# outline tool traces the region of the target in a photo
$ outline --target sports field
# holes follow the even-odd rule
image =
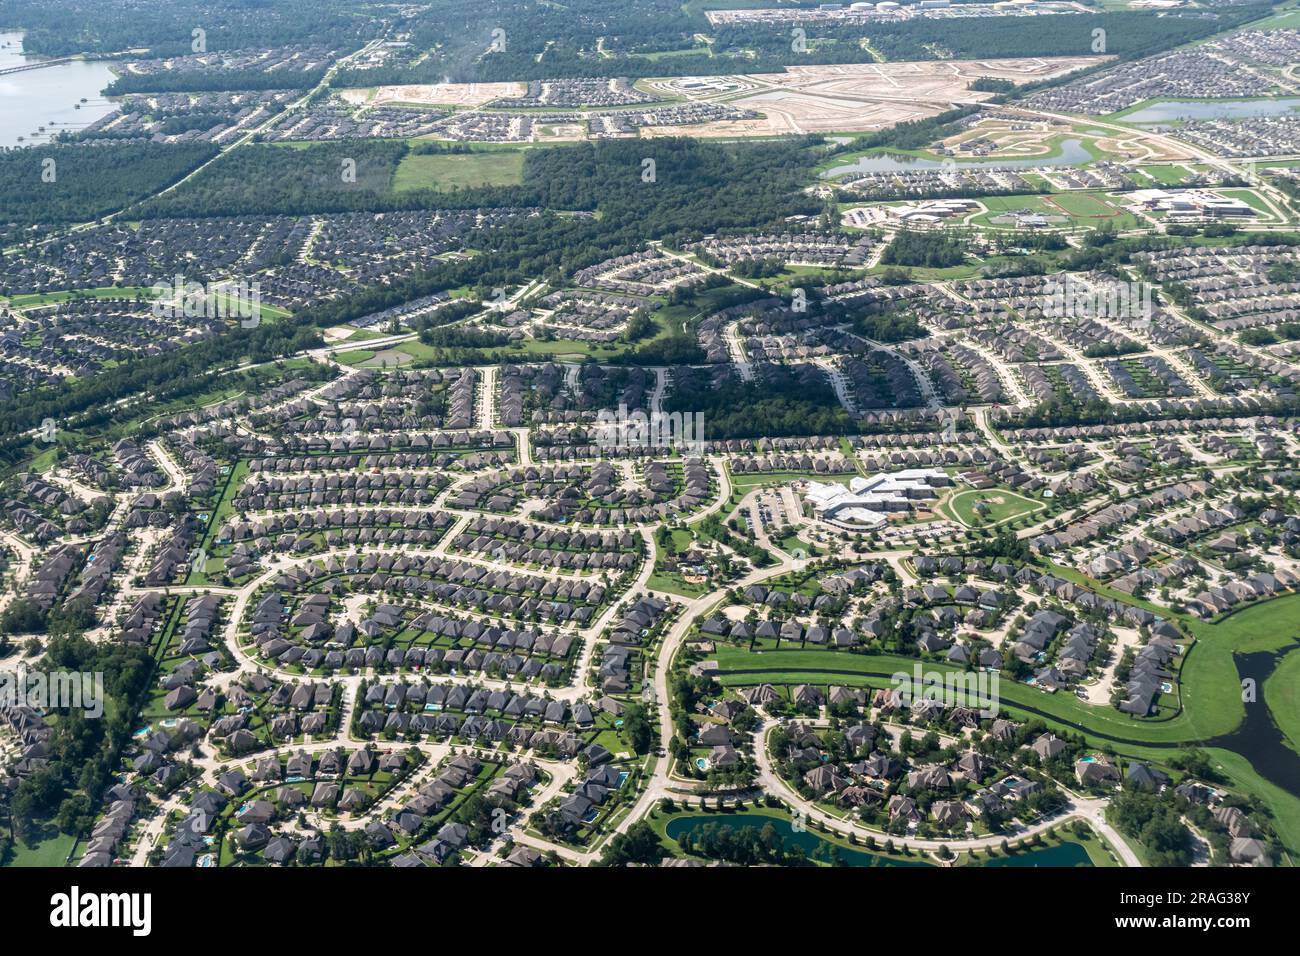
[[[967,489],[956,493],[947,501],[947,507],[955,518],[968,526],[980,524],[996,524],[1045,508],[1043,504],[1006,489]]]
[[[973,225],[989,228],[1020,228],[1016,223],[992,221],[1013,212],[1024,211],[1041,215],[1048,220],[1049,227],[1080,229],[1094,228],[1105,222],[1120,230],[1134,228],[1138,225],[1138,220],[1100,192],[1079,191],[1055,193],[981,197],[980,201],[989,211],[974,217],[971,221]]]

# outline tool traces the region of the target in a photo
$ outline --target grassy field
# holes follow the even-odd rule
[[[1047,205],[1045,196],[1034,194],[1023,195],[985,196],[980,198],[980,202],[989,210],[972,218],[972,224],[994,228],[1000,227],[991,223],[992,219],[1007,213],[1024,210],[1043,215],[1062,215],[1061,211]],[[1015,228],[1010,225],[1003,228]]]
[[[914,282],[931,282],[957,280],[975,277],[979,275],[983,266],[992,261],[992,259],[981,262],[968,258],[964,263],[956,266],[941,268],[915,267],[902,267]],[[866,275],[877,275],[897,267],[881,264],[866,271]]]
[[[1191,173],[1186,166],[1179,164],[1160,164],[1155,165],[1139,167],[1137,179],[1142,179],[1141,174],[1146,172],[1156,184],[1168,186],[1178,185],[1186,180]]]
[[[1184,664],[1180,679],[1187,725],[1198,739],[1208,739],[1236,727],[1244,716],[1238,675],[1232,656],[1234,652],[1245,653],[1276,650],[1288,644],[1300,624],[1300,594],[1294,594],[1258,604],[1229,616],[1214,624],[1195,621],[1189,623],[1190,630],[1198,639]]]
[[[1076,224],[1086,226],[1095,226],[1104,221],[1109,222],[1118,229],[1132,228],[1138,224],[1136,217],[1124,211],[1101,193],[1079,191],[1058,193],[1048,196],[1048,205],[1057,207]]]
[[[967,489],[954,494],[947,502],[948,511],[965,525],[996,524],[1045,508],[1043,504],[1006,489]],[[985,508],[982,512],[976,509],[982,504]]]
[[[219,290],[212,293],[212,298],[220,300],[224,305],[217,307],[229,316],[243,320],[252,309],[245,307],[241,313],[241,301],[228,293]],[[259,318],[270,320],[292,316],[291,312],[281,307],[265,304],[258,302]]]
[[[1283,658],[1282,662],[1265,683],[1265,698],[1271,714],[1291,746],[1300,753],[1300,653],[1292,652]]]
[[[11,856],[5,865],[19,867],[61,867],[67,864],[68,855],[72,852],[75,842],[75,837],[55,831],[52,826],[46,828],[46,832],[36,845],[30,848],[15,840]]]
[[[1047,194],[1033,194],[981,197],[981,201],[989,211],[973,217],[971,224],[988,228],[1018,229],[1014,224],[993,223],[993,219],[1009,212],[1024,210],[1048,217],[1063,217],[1066,222],[1049,221],[1049,228],[1092,228],[1106,221],[1119,229],[1134,228],[1138,223],[1136,217],[1122,209],[1100,192],[1072,191]]]
[[[1229,32],[1231,33],[1260,30],[1300,29],[1300,7],[1293,3],[1278,8],[1271,17],[1246,23]]]
[[[1266,203],[1254,190],[1241,188],[1243,189],[1219,189],[1220,194],[1228,198],[1237,199],[1245,202],[1253,208],[1257,213],[1266,218],[1276,218]]]
[[[147,298],[153,298],[152,289],[134,286],[122,287],[113,286],[79,290],[44,293],[35,293],[16,295],[10,298],[9,302],[12,307],[17,308],[54,303],[76,298],[134,298],[138,295]]]
[[[618,346],[612,347],[593,345],[589,343],[561,339],[546,341],[535,339],[525,339],[508,347],[481,350],[484,355],[495,358],[506,355],[538,355],[560,360],[582,361],[585,357],[590,356],[597,360],[605,360],[621,353],[624,347]],[[412,339],[396,343],[384,351],[388,353],[387,365],[391,367],[410,364],[416,361],[433,360],[439,355],[439,348]],[[376,350],[363,348],[338,351],[334,356],[341,365],[362,366],[372,362],[380,353]]]
[[[238,460],[227,477],[221,497],[208,521],[199,547],[206,552],[211,552],[217,533],[233,511],[232,502],[250,471],[246,460]],[[202,585],[207,583],[207,572],[220,570],[224,564],[209,560],[205,565],[203,573],[192,569],[186,580],[186,585]]]
[[[847,486],[854,474],[830,475],[822,475],[814,473],[785,472],[779,473],[730,475],[732,494],[727,504],[727,512],[736,508],[745,494],[759,487],[768,486],[775,487],[798,480],[811,480],[827,483],[835,482]]]
[[[647,579],[647,588],[653,591],[671,593],[688,599],[692,599],[700,596],[708,591],[709,585],[697,585],[684,581],[679,575],[656,571]]]
[[[524,155],[523,151],[476,151],[469,153],[409,154],[401,160],[394,175],[393,190],[399,192],[430,188],[441,190],[487,186],[518,185],[522,183]]]

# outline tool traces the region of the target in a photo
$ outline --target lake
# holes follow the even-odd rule
[[[749,826],[761,828],[771,823],[788,847],[800,846],[810,859],[818,846],[829,843],[810,829],[795,833],[789,820],[758,814],[715,814],[683,814],[672,819],[665,828],[666,835],[674,840],[700,826],[714,824],[738,829]],[[1015,852],[1011,857],[998,856],[990,860],[982,859],[975,865],[1009,867],[1072,867],[1092,865],[1085,848],[1076,842]],[[889,867],[927,867],[935,864],[918,859],[901,860],[869,851],[832,844],[838,848],[840,861],[850,867],[884,866]]]
[[[1241,678],[1253,681],[1257,694],[1256,700],[1245,705],[1245,718],[1233,732],[1206,741],[1207,746],[1225,748],[1244,756],[1261,776],[1292,794],[1300,797],[1300,760],[1272,716],[1265,697],[1266,682],[1286,654],[1295,653],[1300,644],[1293,643],[1275,651],[1265,651],[1234,655],[1234,662]]]
[[[782,838],[788,848],[801,847],[810,858],[819,845],[829,843],[810,830],[795,832],[790,822],[786,819],[757,814],[734,813],[730,814],[707,814],[685,815],[676,817],[667,824],[665,831],[669,838],[675,840],[682,835],[704,825],[715,824],[734,828],[755,827],[760,829],[770,823]],[[841,862],[852,867],[884,866],[905,867],[924,867],[933,865],[919,860],[899,860],[883,855],[836,845]]]
[[[1029,850],[1017,851],[1008,856],[1000,856],[990,859],[981,859],[978,865],[984,867],[1084,867],[1093,865],[1084,846],[1077,843],[1067,842],[1052,846],[1044,846]]]
[[[114,79],[107,63],[78,61],[0,76],[0,147],[24,146],[48,142],[53,135],[61,131],[84,127],[114,110],[114,104],[103,98],[101,91]],[[37,61],[22,53],[22,35],[18,33],[0,33],[0,69]],[[45,133],[38,132],[41,126],[45,127]]]
[[[1184,100],[1153,103],[1123,117],[1124,122],[1143,125],[1188,120],[1242,118],[1284,115],[1300,109],[1300,97],[1284,97],[1280,98],[1240,100]]]
[[[974,161],[963,161],[954,158],[958,169],[1013,168],[1024,168],[1081,165],[1093,159],[1079,138],[1064,139],[1052,155],[1039,158],[1007,159],[990,159]],[[905,155],[886,153],[876,153],[859,158],[856,162],[828,169],[820,175],[824,178],[832,178],[855,173],[913,171],[944,168],[945,162]]]

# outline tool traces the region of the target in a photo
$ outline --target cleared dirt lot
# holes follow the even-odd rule
[[[498,82],[494,83],[445,83],[422,85],[383,86],[371,89],[350,89],[342,91],[341,95],[348,103],[362,104],[405,103],[423,105],[440,105],[458,107],[476,107],[498,98],[524,96],[528,84],[517,82]]]
[[[1065,57],[964,61],[938,61],[789,67],[786,72],[728,77],[746,91],[739,96],[725,94],[708,98],[724,100],[732,105],[765,114],[760,121],[722,122],[679,128],[680,134],[699,136],[732,136],[878,130],[902,122],[930,117],[960,104],[982,102],[994,94],[969,90],[971,82],[984,76],[1024,83],[1058,76],[1102,61],[1107,57]],[[674,81],[656,81],[655,86],[665,92],[687,94],[698,78],[681,78]],[[664,131],[646,129],[642,135],[664,135]]]
[[[1057,76],[1110,59],[1105,57],[1036,58],[882,63],[789,67],[785,72],[711,77],[675,77],[638,81],[638,88],[675,100],[724,103],[763,114],[761,119],[711,122],[687,126],[653,126],[640,129],[642,137],[659,136],[736,137],[808,133],[875,131],[902,122],[930,117],[960,104],[983,102],[994,94],[970,90],[970,83],[982,77],[1025,83]],[[526,83],[443,84],[348,90],[342,94],[349,102],[422,104],[474,108],[496,99],[523,96]],[[578,138],[584,134],[576,129],[555,130],[548,138]]]
[[[1105,61],[1109,57],[1066,57],[1046,58],[1032,57],[1007,59],[900,62],[788,67],[784,73],[752,75],[754,80],[772,85],[794,86],[806,91],[867,98],[892,97],[952,102],[984,100],[993,94],[968,91],[969,84],[981,76],[1023,83],[1053,77]]]

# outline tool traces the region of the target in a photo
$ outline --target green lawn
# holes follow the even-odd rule
[[[409,154],[401,160],[394,175],[393,190],[397,192],[431,188],[441,190],[487,186],[520,185],[522,181],[524,155],[523,151],[475,151],[468,153]]]
[[[1300,6],[1293,5],[1283,5],[1276,10],[1271,17],[1246,23],[1229,32],[1233,33],[1256,30],[1300,29]]]
[[[1139,224],[1136,217],[1122,210],[1102,194],[1098,193],[1078,191],[1058,193],[1051,196],[1051,203],[1063,210],[1078,225],[1095,226],[1105,221],[1119,229],[1133,228]]]
[[[45,828],[39,843],[30,848],[16,840],[11,855],[6,865],[18,867],[61,867],[67,865],[68,856],[72,851],[76,841],[75,837],[55,831],[52,826]]]
[[[1214,624],[1192,621],[1189,626],[1198,639],[1184,664],[1180,680],[1185,711],[1182,716],[1198,739],[1207,739],[1234,729],[1244,716],[1239,679],[1231,654],[1275,650],[1286,645],[1300,628],[1300,594],[1294,594],[1257,604],[1231,615]]]
[[[1061,210],[1047,205],[1045,196],[1033,194],[1021,195],[997,195],[980,197],[980,202],[989,210],[973,218],[972,223],[977,225],[994,228],[1020,228],[1012,225],[992,224],[991,220],[1007,213],[1024,210],[1046,216],[1062,214]],[[1065,226],[1069,223],[1060,223],[1059,226]]]
[[[54,303],[76,298],[125,298],[134,299],[137,295],[147,299],[153,297],[153,291],[149,288],[134,286],[120,287],[113,286],[45,293],[31,293],[12,296],[9,300],[11,306],[17,308]]]
[[[233,511],[232,502],[250,471],[246,460],[237,461],[227,478],[222,495],[215,507],[206,526],[202,540],[199,547],[209,553],[212,551],[217,533]],[[206,574],[191,570],[186,580],[187,585],[200,585],[208,583]],[[210,559],[205,566],[205,572],[218,570],[224,563],[217,565]]]
[[[58,464],[58,445],[51,445],[31,460],[27,470],[40,474],[46,474]]]
[[[1265,683],[1264,698],[1275,721],[1293,748],[1300,752],[1300,652],[1292,652],[1286,656]]]
[[[601,362],[621,353],[625,347],[616,345],[611,347],[563,339],[549,340],[526,339],[506,347],[481,350],[482,354],[490,358],[523,354],[545,356],[561,360],[580,361],[588,355]],[[387,351],[393,354],[388,357],[387,365],[405,365],[415,361],[434,361],[442,350],[414,339],[394,343]],[[375,349],[359,348],[334,352],[334,357],[340,365],[357,366],[370,362],[379,354]]]
[[[790,554],[798,556],[807,556],[813,552],[812,546],[807,542],[796,534],[789,534],[775,543],[783,550]]]
[[[972,224],[993,228],[1018,228],[1009,224],[995,224],[990,221],[1009,211],[1026,210],[1049,217],[1064,217],[1065,222],[1048,222],[1052,228],[1091,227],[1107,221],[1119,229],[1132,228],[1138,224],[1136,217],[1120,208],[1102,193],[1093,191],[1070,191],[1047,194],[1031,194],[981,197],[980,201],[990,210],[973,218]]]
[[[811,480],[826,483],[839,483],[847,486],[856,473],[847,473],[831,475],[812,472],[770,472],[763,473],[731,475],[731,484],[734,490],[745,492],[767,485],[777,487],[798,480]]]
[[[1163,185],[1177,185],[1185,181],[1189,175],[1189,171],[1185,166],[1177,164],[1163,164],[1159,165],[1144,166],[1139,168],[1139,180],[1141,172],[1145,172],[1157,183]]]
[[[704,585],[697,585],[684,581],[679,575],[656,571],[647,579],[647,586],[649,590],[674,594],[691,600],[708,592],[710,586]]]
[[[373,358],[376,353],[372,350],[360,349],[352,350],[341,351],[333,353],[333,357],[339,364],[348,366],[355,365]]]
[[[1006,489],[967,489],[957,493],[948,500],[947,507],[954,517],[969,527],[979,524],[997,524],[1045,508],[1043,504]],[[983,510],[977,510],[982,504]]]
[[[1265,201],[1252,189],[1220,189],[1219,193],[1227,198],[1236,199],[1246,202],[1260,215],[1269,218],[1275,218]]]

